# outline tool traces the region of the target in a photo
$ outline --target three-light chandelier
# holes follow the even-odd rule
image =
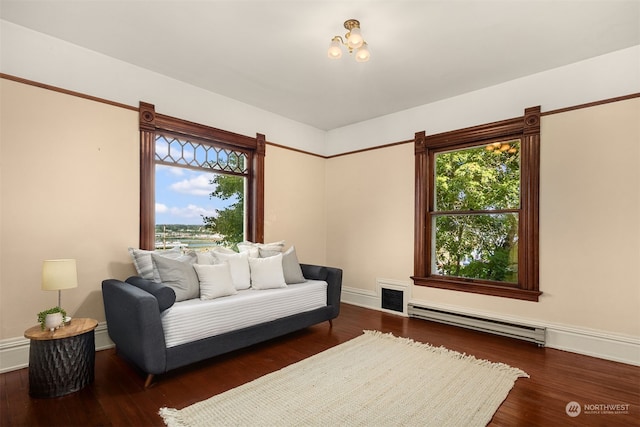
[[[513,141],[501,142],[497,142],[490,144],[485,147],[486,150],[497,154],[502,153],[507,153],[512,154],[516,153],[518,148],[519,140],[511,140]]]
[[[328,50],[328,57],[331,59],[339,59],[342,55],[342,45],[346,46],[350,54],[355,50],[355,60],[358,62],[367,62],[370,58],[370,53],[367,44],[361,34],[359,21],[354,19],[350,19],[344,22],[344,27],[349,31],[345,34],[344,39],[340,36],[335,36],[332,38],[330,46]]]

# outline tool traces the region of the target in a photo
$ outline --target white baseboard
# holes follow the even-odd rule
[[[0,340],[0,373],[7,372],[27,367],[29,363],[29,354],[30,340],[23,337],[18,337]],[[106,323],[102,321],[95,330],[95,341],[96,351],[111,348],[115,345],[109,338],[107,330]]]
[[[518,322],[546,327],[546,347],[567,351],[622,363],[640,366],[640,339],[593,330],[558,324],[547,323],[525,318],[509,317],[493,313],[473,311],[467,308],[450,306],[421,301],[412,300],[413,303],[446,310],[452,310],[470,315],[485,316],[509,322]],[[0,340],[0,373],[7,372],[27,367],[29,359],[29,348],[30,340],[22,337]],[[381,302],[379,293],[375,291],[369,291],[356,288],[342,287],[342,302],[354,305],[398,315],[404,315],[400,313],[381,309]],[[95,330],[96,351],[112,348],[115,344],[109,339],[106,323],[102,321]]]
[[[547,328],[547,347],[558,349],[604,359],[633,365],[640,366],[640,339],[630,337],[622,336],[590,330],[578,329],[572,327],[560,325],[549,325]]]
[[[557,349],[627,364],[640,366],[640,339],[638,338],[589,329],[525,318],[501,315],[496,313],[482,312],[463,307],[447,305],[415,300],[411,300],[410,302],[428,307],[445,310],[450,310],[465,314],[488,317],[509,322],[532,324],[546,328],[546,347]],[[381,309],[380,296],[374,291],[365,291],[355,288],[343,287],[342,294],[342,302],[380,311],[388,311]],[[401,313],[392,312],[392,313],[401,315]]]
[[[364,290],[356,288],[352,288],[344,286],[342,288],[341,301],[349,304],[366,308],[371,308],[375,309],[380,310],[380,298],[375,291]]]

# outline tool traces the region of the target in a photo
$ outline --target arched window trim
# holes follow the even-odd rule
[[[250,167],[248,179],[248,193],[246,197],[248,216],[246,235],[248,240],[256,242],[264,242],[264,177],[265,135],[257,133],[255,138],[250,137],[156,113],[154,105],[140,101],[139,110],[140,150],[140,222],[139,245],[141,249],[153,250],[155,246],[155,147],[156,132],[181,137],[195,138],[202,142],[213,145],[239,149],[248,153],[248,158]]]
[[[539,288],[539,181],[540,147],[540,106],[525,109],[524,116],[516,118],[434,135],[427,136],[425,131],[417,132],[414,139],[415,158],[414,274],[412,278],[415,285],[432,287],[533,301],[538,301],[540,293]],[[430,212],[434,178],[433,166],[435,153],[444,149],[459,149],[504,137],[516,137],[521,139],[521,196],[519,242],[519,278],[517,286],[502,286],[497,284],[475,283],[452,278],[433,275],[431,271],[431,216]]]

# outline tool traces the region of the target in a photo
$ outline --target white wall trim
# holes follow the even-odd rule
[[[345,286],[342,287],[341,301],[352,305],[380,310],[380,299],[378,295],[375,291],[366,290]]]
[[[445,310],[451,310],[466,314],[489,317],[503,321],[530,324],[546,327],[546,347],[567,351],[612,361],[640,366],[640,339],[628,336],[572,326],[539,321],[534,319],[510,316],[474,310],[462,307],[415,300],[410,300],[412,303]],[[27,367],[29,359],[29,347],[30,341],[22,336],[0,340],[0,374]],[[403,315],[397,312],[381,309],[380,286],[377,292],[350,287],[342,287],[342,302],[362,307],[390,313],[396,315]],[[96,351],[112,348],[114,344],[108,336],[106,322],[100,322],[95,331]],[[382,283],[387,287],[393,285],[402,288],[404,283],[385,279],[378,279],[378,283]]]
[[[416,300],[411,303],[443,310],[449,310],[471,315],[491,318],[508,322],[520,323],[538,326],[546,328],[546,347],[567,351],[617,362],[640,366],[640,339],[635,337],[584,328],[517,316],[510,316],[497,313],[471,309],[463,307]]]
[[[597,331],[577,328],[563,325],[551,324],[547,326],[546,339],[546,346],[551,348],[578,353],[590,356],[633,365],[640,366],[640,339]]]
[[[23,337],[15,337],[6,339],[0,340],[0,373],[3,373],[27,367],[29,363],[29,354],[30,340]],[[108,335],[106,323],[101,321],[95,330],[95,341],[96,351],[102,350],[114,347],[114,343],[110,339]]]
[[[546,328],[546,347],[637,366],[640,366],[640,338],[590,329],[515,316],[507,316],[502,314],[471,309],[463,307],[416,300],[412,299],[408,302],[428,307],[444,310],[449,310],[476,316],[487,317],[508,322],[528,324],[539,326]],[[395,314],[399,313],[381,309],[380,296],[376,292],[347,287],[343,287],[342,302],[363,307]]]

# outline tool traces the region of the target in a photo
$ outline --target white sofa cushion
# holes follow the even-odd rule
[[[274,242],[270,243],[257,243],[246,241],[242,242],[237,245],[239,252],[248,252],[250,257],[254,257],[256,258],[260,256],[260,250],[266,250],[276,252],[283,252],[285,243],[283,239],[283,241]]]
[[[164,331],[167,348],[217,335],[323,307],[327,306],[327,281],[307,280],[306,282],[277,289],[263,290],[248,289],[239,291],[237,294],[211,300],[202,300],[198,298],[175,303],[173,306],[161,313],[161,319]]]
[[[200,299],[203,300],[213,299],[236,294],[237,291],[233,283],[229,263],[225,263],[213,265],[200,265],[196,264],[193,266],[197,274],[200,285]]]
[[[251,279],[248,259],[249,255],[247,252],[230,254],[217,252],[215,255],[220,262],[228,262],[230,266],[231,276],[236,290],[241,290],[250,288],[251,284]]]
[[[262,290],[286,287],[285,279],[283,271],[283,256],[281,252],[280,254],[266,258],[249,258],[249,263],[251,278],[251,286],[253,289]]]
[[[203,265],[217,264],[221,262],[216,255],[219,253],[230,254],[234,254],[238,253],[231,249],[221,246],[217,246],[205,251],[200,251],[196,252],[197,260],[197,264],[205,264]]]
[[[295,251],[295,247],[291,246],[288,250],[282,253],[283,258],[282,263],[285,280],[286,284],[302,283],[306,280],[304,276]],[[260,257],[265,258],[276,255],[272,251],[260,249]]]

